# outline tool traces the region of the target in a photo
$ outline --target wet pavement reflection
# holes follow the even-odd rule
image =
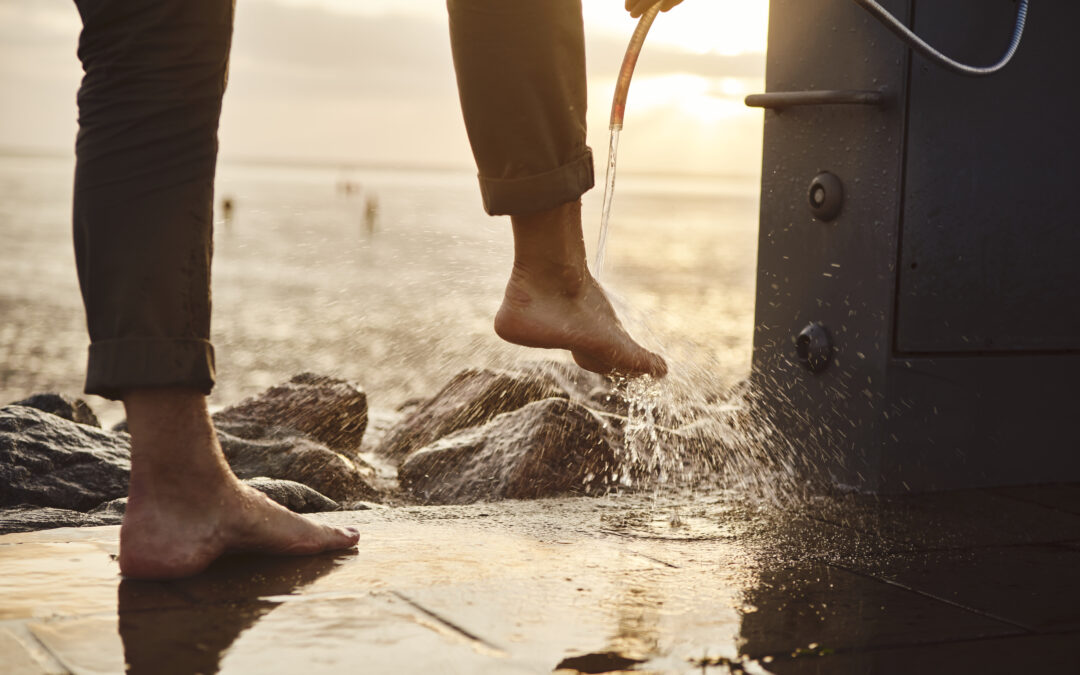
[[[122,580],[115,564],[117,527],[62,529],[0,537],[0,671],[18,673],[340,673],[540,673],[561,672],[750,673],[1080,672],[1080,508],[1080,487],[1053,486],[1043,489],[978,490],[889,500],[853,495],[814,499],[784,507],[758,504],[721,491],[392,509],[324,514],[321,519],[359,527],[365,534],[357,551],[305,558],[227,557],[193,579],[164,582]]]
[[[221,658],[240,635],[282,603],[278,596],[291,596],[355,555],[351,553],[297,559],[248,556],[234,556],[224,559],[196,579],[159,583],[125,579],[119,583],[117,608],[119,633],[123,646],[125,663],[129,673],[211,673],[218,672]],[[167,655],[174,658],[162,660]]]

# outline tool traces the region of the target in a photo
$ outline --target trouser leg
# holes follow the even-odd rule
[[[79,114],[73,216],[76,261],[91,342],[85,391],[117,399],[128,389],[153,387],[192,387],[208,393],[214,384],[214,353],[209,341],[213,190],[217,150],[217,132],[232,32],[233,0],[75,0],[84,23],[78,49],[85,73],[78,95]]]
[[[580,0],[447,0],[453,56],[466,128],[478,168],[484,207],[489,214],[522,214],[540,212],[577,199],[594,184],[592,153],[586,144],[586,86],[583,26]]]

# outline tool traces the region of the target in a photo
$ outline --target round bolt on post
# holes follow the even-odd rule
[[[811,211],[815,218],[824,222],[829,222],[836,218],[842,209],[844,196],[843,185],[837,176],[829,172],[821,172],[811,181],[808,191],[808,200]]]
[[[828,332],[823,324],[814,322],[807,325],[796,337],[796,351],[798,359],[802,365],[812,372],[817,373],[824,371],[832,360],[833,348]]]

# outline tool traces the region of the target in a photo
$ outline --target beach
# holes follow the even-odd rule
[[[567,359],[564,354],[524,349],[501,342],[490,328],[512,260],[512,242],[508,219],[484,215],[475,177],[466,169],[370,168],[221,161],[218,169],[214,244],[212,341],[216,347],[218,382],[210,403],[214,408],[233,403],[306,370],[353,380],[364,387],[374,408],[393,408],[412,398],[429,396],[464,367],[504,367],[542,358]],[[602,278],[632,334],[669,358],[675,378],[683,371],[719,390],[739,381],[750,371],[758,188],[757,175],[739,177],[624,174],[617,182],[606,266]],[[72,157],[0,155],[0,234],[0,397],[12,401],[41,390],[81,394],[87,342],[70,236]],[[585,237],[591,258],[595,254],[601,195],[598,187],[584,197]],[[123,419],[120,405],[93,396],[87,399],[107,425]],[[374,228],[369,232],[366,209],[375,200]],[[220,208],[225,197],[234,203],[228,221]]]

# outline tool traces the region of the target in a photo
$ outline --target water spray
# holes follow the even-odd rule
[[[661,2],[657,2],[642,15],[628,45],[617,80],[613,100],[609,125],[610,137],[599,239],[593,272],[596,279],[601,277],[604,261],[607,235],[615,181],[617,152],[619,136],[622,129],[627,97],[631,79],[645,38],[660,9]]]

